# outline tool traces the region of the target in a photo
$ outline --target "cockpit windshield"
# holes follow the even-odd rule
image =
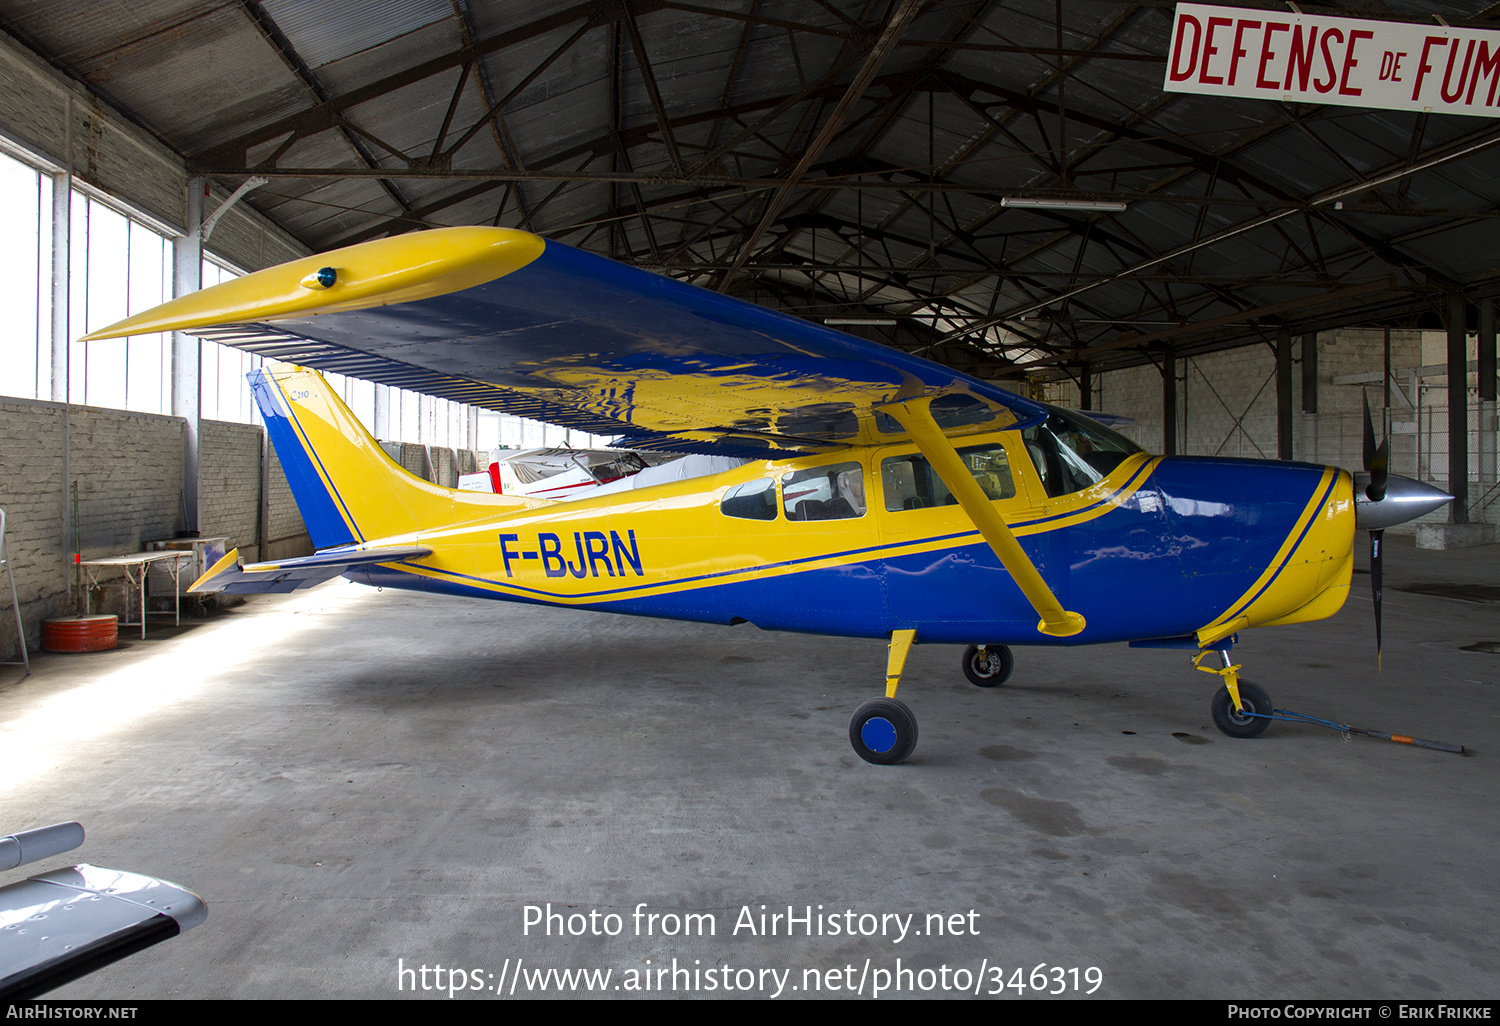
[[[1052,407],[1046,420],[1023,431],[1022,436],[1048,496],[1055,497],[1079,491],[1102,479],[1127,458],[1144,450],[1133,442],[1099,423],[1072,411]]]

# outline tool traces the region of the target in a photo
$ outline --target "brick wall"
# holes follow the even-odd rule
[[[239,547],[247,561],[259,559],[262,430],[253,425],[203,420],[200,425],[200,523],[203,536],[226,537],[226,549]]]
[[[457,449],[416,443],[383,441],[379,443],[390,458],[414,476],[451,488],[457,488],[459,475],[476,473],[489,467],[489,455],[477,450]]]
[[[1275,357],[1269,346],[1247,347],[1177,360],[1178,452],[1190,455],[1215,455],[1276,458],[1278,450]],[[1333,384],[1333,377],[1363,372],[1380,373],[1383,363],[1384,334],[1379,330],[1345,329],[1318,334],[1318,414],[1302,414],[1301,335],[1293,338],[1293,452],[1295,459],[1359,469],[1362,465],[1362,408],[1360,387]],[[1122,430],[1154,453],[1162,450],[1162,377],[1156,367],[1147,365],[1100,375],[1095,407],[1106,412],[1135,417],[1136,423]],[[1392,331],[1392,367],[1415,367],[1421,362],[1422,331]],[[1378,416],[1383,392],[1378,384],[1370,385],[1372,411]],[[1393,435],[1393,452],[1401,454],[1401,442]]]
[[[67,513],[62,452],[63,406],[53,404],[7,399],[0,401],[0,508],[6,512],[5,542],[21,603],[24,624],[33,647],[39,643],[41,618],[67,609],[69,579],[64,560],[64,518]],[[17,652],[14,619],[7,607],[0,619],[0,658],[10,658]],[[8,605],[8,593],[0,601]]]
[[[313,550],[309,536],[273,447],[267,446],[271,461],[268,476],[267,523],[265,561],[310,554]]]
[[[177,536],[182,527],[183,423],[176,418],[114,410],[74,406],[69,409],[69,482],[76,485],[77,549],[85,559],[142,550],[145,542]],[[70,516],[75,502],[69,497]]]
[[[77,549],[85,559],[142,550],[146,542],[173,537],[182,527],[183,422],[179,418],[16,399],[0,399],[0,508],[6,512],[6,539],[28,639],[34,648],[39,642],[41,619],[73,613],[72,570],[65,541],[67,524],[77,524]],[[223,535],[251,561],[257,558],[261,481],[261,430],[255,426],[206,421],[201,424],[202,532],[212,536]],[[282,557],[312,551],[279,465],[273,462],[269,477],[270,538]],[[0,618],[0,659],[16,651],[14,619],[6,608]],[[0,606],[8,606],[9,595],[1,591]],[[118,589],[111,589],[110,601],[118,601]]]
[[[1093,404],[1094,408],[1102,412],[1133,418],[1134,422],[1116,429],[1150,452],[1159,453],[1163,450],[1162,421],[1162,378],[1156,367],[1149,364],[1095,376],[1096,393]]]

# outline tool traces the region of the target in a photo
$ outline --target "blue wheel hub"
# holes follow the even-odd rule
[[[883,754],[895,747],[897,740],[897,730],[891,721],[881,716],[875,716],[865,721],[861,728],[861,738],[864,744],[870,751]]]

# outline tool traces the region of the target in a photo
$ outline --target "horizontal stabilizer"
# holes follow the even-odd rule
[[[395,546],[372,548],[343,547],[324,550],[308,556],[279,561],[245,565],[240,561],[237,549],[230,551],[193,584],[189,591],[194,594],[216,593],[239,594],[284,593],[310,587],[340,575],[352,567],[396,562],[432,555],[432,549],[422,546]]]
[[[25,1001],[202,923],[208,912],[199,896],[173,883],[156,878],[83,864],[44,874],[0,888],[0,1001]]]

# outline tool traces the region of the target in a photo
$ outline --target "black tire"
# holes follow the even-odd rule
[[[963,672],[970,682],[980,687],[996,687],[1002,685],[1010,676],[1014,667],[1014,658],[1010,649],[1003,645],[987,645],[983,651],[976,645],[967,647],[962,659]]]
[[[1261,687],[1250,681],[1240,680],[1238,685],[1240,697],[1244,712],[1236,710],[1227,688],[1221,688],[1214,696],[1211,706],[1212,719],[1216,727],[1227,736],[1238,738],[1253,738],[1263,733],[1271,722],[1267,717],[1273,710],[1268,694]]]
[[[855,752],[867,762],[883,765],[891,765],[904,761],[915,748],[918,734],[916,719],[909,708],[899,700],[882,698],[867,702],[859,708],[850,722],[849,737]]]

